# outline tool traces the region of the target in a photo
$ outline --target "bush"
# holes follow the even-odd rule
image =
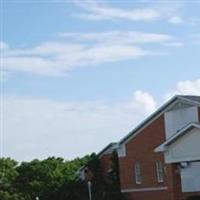
[[[198,195],[192,195],[194,196],[190,196],[185,200],[200,200],[200,196]]]
[[[3,200],[28,200],[26,198],[22,196],[22,194],[15,193],[11,193],[4,191],[0,191],[0,199]]]

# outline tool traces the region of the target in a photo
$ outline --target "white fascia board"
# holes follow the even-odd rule
[[[165,160],[165,161],[167,164],[174,163],[189,162],[191,162],[200,161],[200,156],[195,156],[197,157],[188,157],[180,159],[168,159],[170,160],[166,159]]]
[[[175,134],[174,134],[167,140],[162,144],[155,149],[154,152],[162,152],[167,150],[168,149],[168,145],[178,138],[178,137],[189,129],[192,128],[196,128],[200,129],[200,124],[193,122],[189,124],[185,127]]]
[[[154,152],[161,152],[166,151],[165,145],[163,144],[162,144],[159,146],[155,149],[154,148]]]

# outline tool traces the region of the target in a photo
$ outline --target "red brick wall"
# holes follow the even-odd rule
[[[108,171],[111,167],[112,166],[111,157],[112,154],[104,154],[106,155],[102,155],[100,158],[101,166],[102,170],[102,174],[105,179],[107,179],[108,175]]]
[[[146,199],[151,200],[174,200],[175,196],[179,196],[180,182],[179,177],[175,171],[175,166],[169,165],[165,165],[165,179],[164,183],[157,183],[156,168],[155,161],[162,161],[164,164],[164,157],[163,153],[155,153],[153,150],[165,141],[164,116],[161,116],[144,129],[136,136],[132,139],[126,144],[126,153],[127,153],[126,157],[119,158],[121,189],[134,189],[162,187],[168,187],[168,190],[155,192],[135,192],[124,195],[130,198],[127,199],[134,200],[141,200]],[[142,180],[142,184],[136,184],[134,174],[134,162],[139,161],[141,166]],[[176,183],[177,190],[175,193],[174,188]]]
[[[124,194],[125,199],[132,200],[169,200],[170,198],[168,194],[167,195],[166,191],[154,191],[152,192],[140,192],[128,193]]]

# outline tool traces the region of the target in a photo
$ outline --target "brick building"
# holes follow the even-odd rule
[[[145,120],[126,136],[122,140],[117,143],[112,143],[102,150],[98,155],[101,161],[104,176],[106,177],[106,173],[109,173],[110,167],[110,156],[113,149],[117,149],[119,160],[120,182],[122,195],[128,200],[181,200],[190,195],[195,194],[200,194],[200,96],[175,96]]]

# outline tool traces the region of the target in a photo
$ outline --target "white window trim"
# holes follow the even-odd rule
[[[154,191],[159,191],[168,190],[168,187],[164,186],[165,187],[155,187],[143,188],[139,188],[135,189],[137,188],[122,189],[121,190],[122,193],[137,192],[147,192],[151,191],[149,192]]]
[[[157,182],[159,183],[163,183],[164,181],[164,169],[163,162],[161,161],[156,161],[156,170]]]
[[[135,174],[135,183],[137,184],[141,184],[142,182],[141,167],[139,162],[137,162],[139,161],[135,162],[134,168]]]

